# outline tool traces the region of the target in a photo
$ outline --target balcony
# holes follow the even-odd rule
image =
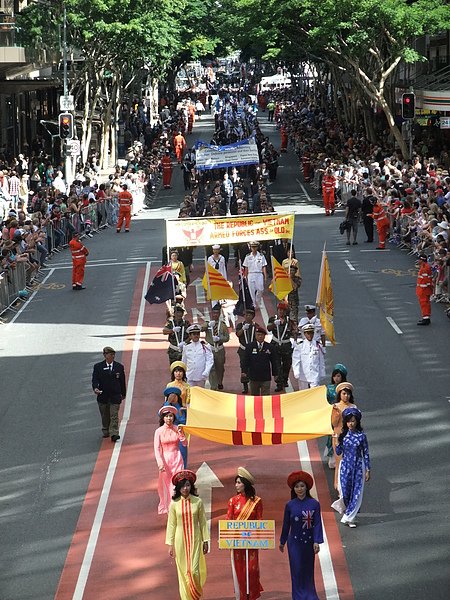
[[[17,45],[16,40],[15,18],[13,15],[2,13],[0,11],[0,77],[5,75],[8,70],[26,64],[27,62],[25,48]]]

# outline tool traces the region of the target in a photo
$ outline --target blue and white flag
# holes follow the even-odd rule
[[[217,146],[198,141],[195,146],[196,150],[196,168],[199,170],[208,170],[212,169],[255,164],[260,164],[259,155],[257,145],[254,136],[226,146]]]

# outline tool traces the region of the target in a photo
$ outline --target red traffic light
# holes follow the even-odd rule
[[[59,116],[59,134],[61,139],[66,140],[72,139],[74,134],[73,115],[70,113],[61,113]]]
[[[415,115],[415,93],[404,93],[402,96],[402,117],[405,119],[414,119]]]

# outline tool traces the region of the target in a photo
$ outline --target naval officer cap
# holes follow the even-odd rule
[[[316,306],[311,304],[307,304],[306,306],[305,304],[305,311],[314,311],[316,310]]]
[[[315,326],[311,323],[307,323],[302,327],[302,331],[305,332],[311,331],[315,331]]]
[[[201,332],[201,328],[200,325],[196,324],[192,324],[192,325],[188,327],[187,332],[188,334],[197,333],[197,332],[199,333]]]

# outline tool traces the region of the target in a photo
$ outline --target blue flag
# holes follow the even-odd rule
[[[145,296],[145,299],[151,304],[160,304],[170,299],[174,298],[174,276],[172,272],[171,265],[167,265],[160,268],[155,275]]]

